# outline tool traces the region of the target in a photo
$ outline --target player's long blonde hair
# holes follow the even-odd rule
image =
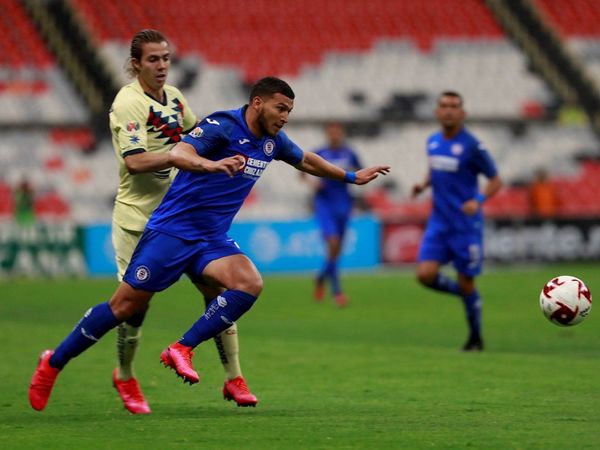
[[[125,70],[130,78],[135,78],[139,72],[133,65],[132,60],[141,61],[143,49],[142,48],[143,44],[148,43],[154,43],[169,42],[161,32],[153,29],[145,29],[136,33],[132,39],[130,49],[130,54],[125,63]]]

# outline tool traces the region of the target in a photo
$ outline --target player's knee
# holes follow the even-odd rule
[[[435,272],[428,271],[422,270],[418,270],[416,276],[417,280],[423,285],[428,286],[430,286],[435,282],[436,274]]]
[[[262,291],[263,287],[263,282],[262,278],[258,272],[256,272],[243,277],[236,281],[234,289],[242,291],[252,295],[255,297],[258,297]]]
[[[148,308],[148,302],[144,299],[138,298],[134,296],[121,295],[117,294],[109,301],[109,305],[115,317],[121,321],[127,321],[138,314],[144,315]]]

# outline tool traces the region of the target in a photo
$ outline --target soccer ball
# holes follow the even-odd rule
[[[581,322],[589,315],[592,305],[592,298],[591,293],[582,280],[572,276],[562,275],[554,278],[547,282],[540,294],[540,306],[546,318],[556,325],[563,326],[570,326],[575,325]]]

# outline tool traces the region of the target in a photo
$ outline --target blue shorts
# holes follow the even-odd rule
[[[418,258],[418,262],[427,261],[435,261],[441,264],[445,264],[452,261],[455,268],[459,273],[469,276],[475,276],[481,273],[483,261],[483,237],[482,232],[476,230],[469,232],[444,231],[434,227],[427,227],[421,245]]]
[[[244,254],[233,239],[225,239],[213,241],[188,241],[154,230],[146,229],[143,234],[133,254],[127,269],[122,279],[134,288],[150,292],[158,292],[167,288],[178,280],[185,272],[193,282],[200,281],[205,268],[210,262],[231,255]]]
[[[315,211],[316,219],[320,227],[323,238],[326,239],[330,237],[338,237],[341,239],[344,237],[347,227],[351,212],[351,207],[346,210],[336,210],[316,202],[315,207]]]

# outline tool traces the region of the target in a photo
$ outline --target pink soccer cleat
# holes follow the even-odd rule
[[[174,370],[179,377],[183,379],[184,383],[194,384],[199,381],[199,377],[196,371],[194,370],[191,359],[193,355],[192,348],[182,345],[178,341],[165,349],[160,356],[161,361],[165,367],[168,367]]]
[[[223,396],[227,401],[234,400],[238,406],[245,407],[255,407],[258,402],[257,397],[251,393],[243,377],[239,376],[231,380],[226,381],[223,388]]]
[[[341,293],[339,293],[335,295],[335,304],[340,308],[348,306],[349,303],[348,299],[345,294]]]
[[[37,367],[32,377],[29,389],[29,401],[34,410],[43,411],[47,404],[60,369],[54,368],[49,365],[49,360],[55,351],[52,350],[46,350],[41,353]]]
[[[127,380],[120,380],[118,377],[118,369],[114,369],[112,378],[114,387],[115,387],[126,409],[133,414],[150,414],[151,410],[145,399],[138,382],[136,378],[132,377]]]

